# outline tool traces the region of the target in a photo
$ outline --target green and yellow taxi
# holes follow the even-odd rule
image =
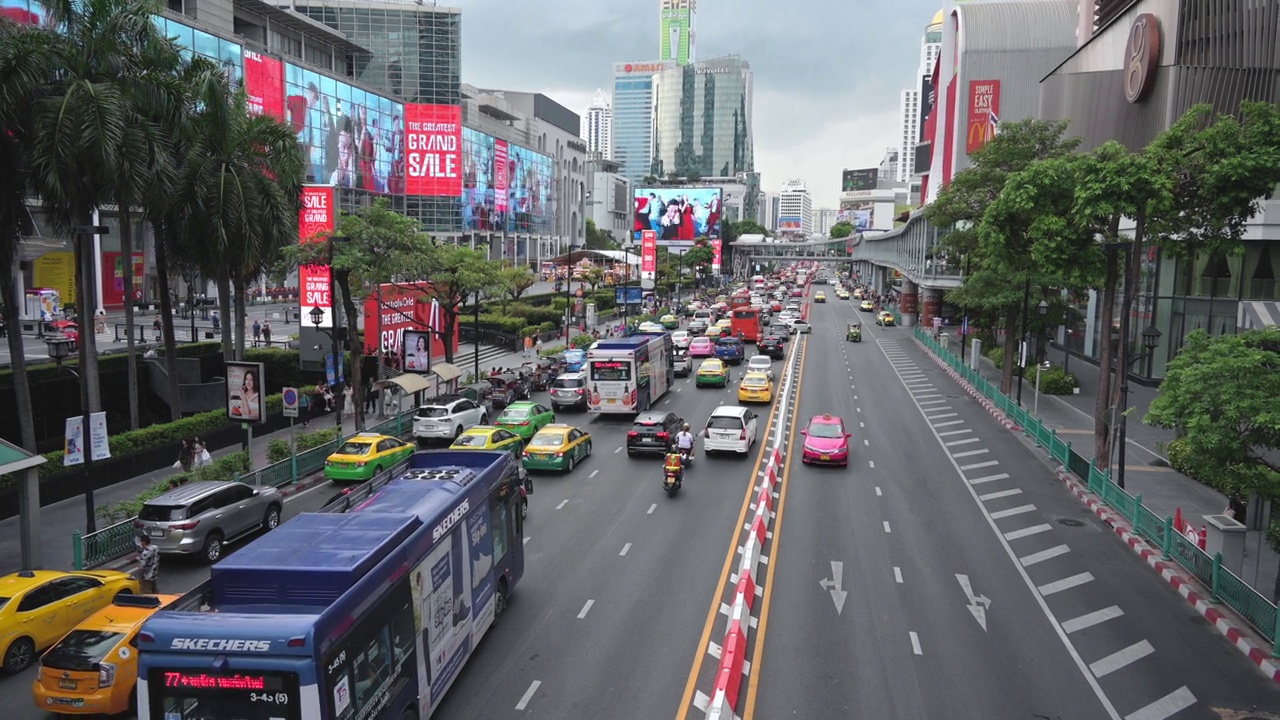
[[[834,291],[838,299],[846,300],[850,299],[850,293],[846,290],[842,288],[838,288]]]
[[[891,327],[895,325],[895,319],[893,313],[886,311],[881,311],[876,318],[876,324],[887,327]]]
[[[860,310],[864,312],[872,312],[874,309],[874,303],[869,300],[862,300],[859,306]]]
[[[495,420],[494,425],[509,431],[519,436],[523,441],[527,441],[534,437],[543,427],[555,422],[555,415],[549,408],[540,403],[528,401],[522,401],[509,404]]]
[[[490,425],[477,425],[465,430],[454,440],[449,449],[458,450],[503,451],[511,453],[518,462],[521,458],[524,443],[521,437],[507,429]]]
[[[817,291],[814,296],[814,303],[826,303],[827,299],[824,291]]]
[[[665,328],[659,323],[650,321],[646,321],[639,324],[636,332],[650,334],[655,334],[665,332]]]
[[[703,361],[699,367],[695,379],[695,387],[727,387],[730,380],[730,371],[728,365],[719,359],[710,358]]]
[[[532,471],[558,471],[571,472],[577,463],[586,459],[592,452],[591,435],[582,429],[570,425],[553,423],[545,426],[533,436],[525,448],[522,459],[523,468]]]
[[[680,321],[674,314],[665,314],[659,318],[659,322],[665,330],[674,330],[680,328]]]
[[[324,472],[326,478],[338,482],[364,482],[383,471],[410,457],[414,451],[414,446],[391,436],[374,433],[360,433],[345,441],[337,450],[326,458]]]
[[[767,374],[760,372],[748,372],[743,376],[738,389],[738,401],[744,403],[769,403],[773,400],[774,386]]]
[[[704,331],[703,336],[708,338],[717,339],[725,336],[731,332],[729,328],[714,324],[711,325]]]

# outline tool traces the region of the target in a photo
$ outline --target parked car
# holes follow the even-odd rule
[[[756,442],[758,430],[758,415],[747,407],[726,405],[717,407],[711,412],[704,430],[703,448],[705,453],[720,452],[734,452],[744,455],[748,454],[752,445]]]
[[[672,412],[648,411],[638,414],[628,432],[626,442],[627,453],[630,458],[639,454],[652,453],[665,454],[683,425],[683,420]]]
[[[580,407],[585,408],[588,404],[589,397],[586,390],[587,386],[587,374],[583,372],[570,372],[559,375],[552,383],[550,389],[550,402],[553,412],[565,408]]]
[[[146,501],[133,525],[149,537],[153,546],[165,554],[198,554],[210,564],[221,558],[225,544],[241,540],[259,529],[272,530],[280,524],[283,500],[278,490],[269,486],[254,486],[234,481],[194,481]]]
[[[478,425],[487,424],[489,416],[488,409],[477,402],[460,396],[443,396],[419,407],[415,413],[413,421],[413,436],[421,444],[434,440],[451,441],[468,428]]]
[[[23,671],[35,660],[37,653],[52,645],[88,617],[110,603],[116,596],[139,592],[139,583],[126,573],[115,571],[84,571],[24,570],[0,576],[0,596],[6,599],[0,608],[0,655],[5,673],[13,674]]]

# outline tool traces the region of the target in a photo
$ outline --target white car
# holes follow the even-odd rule
[[[678,330],[671,333],[672,342],[675,348],[682,349],[687,349],[692,341],[692,337],[689,331],[685,330]]]
[[[438,398],[428,404],[420,406],[416,411],[413,422],[413,435],[421,443],[434,439],[451,441],[460,435],[465,430],[476,425],[488,424],[488,409],[469,399],[455,396]]]
[[[770,379],[774,379],[773,360],[769,357],[765,355],[756,355],[749,358],[745,370],[746,373],[760,372],[766,374]]]
[[[704,453],[721,452],[734,452],[746,456],[756,441],[758,432],[758,417],[753,411],[745,407],[733,405],[718,406],[709,417],[704,431],[703,448]]]
[[[793,334],[796,333],[804,334],[811,333],[811,325],[805,321],[797,318],[791,322],[790,326]]]

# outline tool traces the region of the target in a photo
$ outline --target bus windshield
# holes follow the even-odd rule
[[[627,361],[592,361],[591,366],[591,378],[592,382],[613,381],[631,381],[631,363]]]

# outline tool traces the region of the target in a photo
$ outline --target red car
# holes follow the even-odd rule
[[[77,322],[70,320],[56,320],[49,324],[54,331],[62,334],[72,341],[72,350],[78,350],[79,334]]]
[[[811,418],[808,424],[802,432],[804,438],[802,454],[802,462],[808,464],[827,464],[847,466],[849,462],[849,439],[852,435],[845,430],[843,420],[836,416],[825,414]]]

